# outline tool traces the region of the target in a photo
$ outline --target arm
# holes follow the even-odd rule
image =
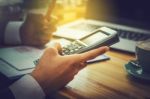
[[[45,20],[44,19],[43,17],[47,18],[45,16],[47,12],[49,4],[51,0],[22,0],[6,1],[2,0],[0,3],[2,3],[0,6],[3,6],[7,8],[9,10],[3,11],[3,7],[1,8],[0,9],[1,13],[2,12],[0,23],[0,45],[4,44],[11,45],[16,45],[20,44],[31,45],[37,46],[42,45],[42,46],[48,42],[50,40],[51,36],[50,36],[52,32],[54,32],[56,28],[55,28],[54,24],[52,24],[49,22],[46,23],[48,24],[43,24]],[[10,21],[15,19],[12,19],[15,17],[16,19],[14,20],[18,20],[22,14],[22,12],[21,10],[17,10],[18,7],[20,7],[19,5],[14,6],[16,5],[14,4],[22,4],[20,9],[24,8],[27,16],[25,20],[26,21],[18,22],[18,21],[16,22],[12,21],[14,22]],[[36,30],[37,33],[33,32],[31,37],[31,31],[30,34],[24,30],[28,29],[30,24],[32,24],[32,26],[31,28],[35,30],[36,28],[37,32]],[[43,36],[37,36],[38,32],[44,33],[43,34]],[[38,24],[43,25],[43,27],[38,27],[37,24],[37,21],[39,21]],[[32,19],[36,19],[36,21],[33,23]],[[25,22],[29,20],[30,20],[31,18],[31,22]],[[46,35],[45,31],[50,33]],[[45,26],[50,28],[49,29],[45,28]],[[27,42],[27,40],[30,40],[30,42]],[[32,18],[28,17],[31,16],[32,16]],[[20,29],[20,27],[24,27]],[[13,4],[10,6],[8,5]],[[38,42],[38,40],[39,40],[41,41]],[[13,18],[11,17],[12,15],[13,17]],[[19,13],[19,17],[18,15]],[[30,37],[28,37],[29,35]],[[31,39],[32,37],[32,41]],[[17,11],[19,12],[16,12]],[[11,22],[8,22],[9,21]],[[25,24],[22,24],[23,23]],[[48,25],[49,24],[49,27]],[[22,32],[23,31],[25,32]],[[38,44],[39,42],[39,45]]]
[[[19,44],[35,46],[42,46],[49,42],[49,41],[52,37],[52,33],[57,30],[56,29],[55,24],[50,22],[46,20],[44,16],[41,14],[39,14],[44,12],[44,10],[43,9],[39,10],[40,9],[36,10],[33,10],[32,8],[32,10],[28,12],[27,16],[24,22],[22,21],[15,21],[9,22],[6,26],[4,34],[4,43],[8,45],[19,45]]]
[[[35,4],[35,0],[29,0],[31,1],[23,0],[24,7],[26,10],[26,16],[25,20],[20,22],[21,21],[14,22],[16,21],[11,22],[13,21],[8,22],[8,23],[5,28],[3,32],[2,36],[0,36],[4,38],[3,41],[5,44],[12,45],[24,44],[25,45],[42,46],[46,44],[51,39],[52,35],[52,33],[56,30],[55,23],[56,20],[52,18],[50,19],[54,22],[53,23],[47,20],[47,16],[46,18],[45,16],[47,12],[48,8],[47,8],[49,0],[43,0],[45,1],[37,0]],[[41,5],[42,3],[42,7]]]
[[[103,47],[86,52],[81,54],[77,54],[71,55],[61,56],[59,53],[60,46],[58,44],[54,44],[54,47],[47,48],[38,63],[35,69],[30,75],[26,75],[14,83],[9,87],[10,89],[10,90],[6,91],[2,92],[6,94],[8,91],[11,96],[13,92],[14,97],[17,99],[44,99],[45,97],[45,95],[49,95],[57,91],[63,87],[74,78],[75,75],[82,69],[86,67],[86,61],[92,59],[101,54],[105,53],[108,49],[108,47]],[[4,95],[0,93],[0,97]],[[11,89],[11,92],[12,92],[11,94],[10,92]]]

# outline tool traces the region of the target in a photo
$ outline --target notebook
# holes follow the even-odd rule
[[[150,9],[149,2],[146,0],[88,0],[87,3],[87,8],[85,18],[83,19],[72,22],[59,27],[57,31],[54,34],[54,36],[62,37],[68,39],[73,40],[77,39],[81,39],[87,35],[91,34],[94,30],[103,26],[111,28],[118,31],[118,34],[120,38],[120,42],[111,46],[113,48],[120,50],[129,52],[134,53],[135,51],[136,42],[139,41],[150,39]]]
[[[32,70],[34,69],[35,65],[33,62],[35,60],[39,58],[40,58],[43,53],[43,50],[37,48],[26,46],[17,46],[17,47],[1,48],[0,51],[0,72],[1,72],[9,78],[13,78],[24,74],[31,73]]]

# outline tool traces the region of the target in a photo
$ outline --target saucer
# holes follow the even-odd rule
[[[128,62],[125,66],[125,68],[128,74],[133,76],[134,77],[145,80],[149,80],[150,82],[150,73],[144,72],[143,71],[141,67],[138,67],[134,65],[130,62]]]

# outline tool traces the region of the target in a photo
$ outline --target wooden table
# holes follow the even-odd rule
[[[124,67],[125,64],[129,62],[128,61],[135,58],[136,57],[132,54],[125,53],[117,51],[112,50],[106,53],[106,54],[111,57],[111,59],[107,61],[100,62],[92,64],[89,64],[86,68],[82,70],[75,76],[74,80],[69,83],[64,89],[60,90],[56,96],[54,97],[57,99],[102,99],[150,99],[150,84],[147,82],[140,81],[135,79],[131,79],[131,78],[126,71]]]

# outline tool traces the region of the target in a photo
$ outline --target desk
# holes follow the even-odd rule
[[[110,56],[112,58],[110,60],[102,62],[100,62],[88,65],[86,68],[81,71],[75,76],[74,80],[69,83],[66,87],[59,91],[56,99],[66,99],[70,98],[77,99],[150,99],[150,84],[133,79],[130,79],[130,78],[125,70],[124,65],[125,64],[131,59],[134,59],[135,55],[120,52],[111,50],[112,51],[107,52],[106,54]]]

